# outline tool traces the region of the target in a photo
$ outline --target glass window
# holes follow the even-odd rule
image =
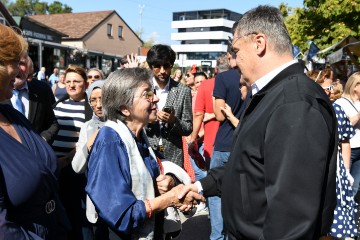
[[[107,34],[108,36],[112,36],[112,24],[107,24]]]
[[[121,38],[123,37],[123,27],[122,26],[118,26],[118,37]]]

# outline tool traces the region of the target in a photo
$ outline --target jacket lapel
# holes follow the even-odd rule
[[[178,91],[177,82],[176,82],[170,78],[169,90],[165,105],[168,106],[173,106],[176,98],[178,95]]]
[[[29,107],[28,120],[31,122],[33,122],[37,111],[39,99],[38,99],[39,97],[37,93],[34,93],[34,92],[30,86],[30,83],[29,86],[29,93],[28,91],[29,97]]]

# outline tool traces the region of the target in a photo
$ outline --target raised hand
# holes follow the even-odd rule
[[[124,65],[125,68],[134,68],[139,66],[139,63],[138,56],[136,53],[135,56],[132,52],[131,55],[127,55],[127,63],[125,64]]]

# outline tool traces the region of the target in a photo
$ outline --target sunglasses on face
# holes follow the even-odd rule
[[[335,88],[333,87],[335,86],[331,85],[327,87],[323,87],[324,90],[327,91],[331,91]]]
[[[172,65],[170,64],[165,64],[163,65],[158,64],[151,66],[154,68],[152,69],[157,69],[157,70],[161,69],[162,66],[164,69],[168,69],[172,68]]]
[[[93,79],[91,78],[96,79],[100,79],[100,75],[88,75],[87,78],[89,79]]]

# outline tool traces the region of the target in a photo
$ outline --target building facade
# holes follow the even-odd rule
[[[96,67],[102,69],[107,74],[119,67],[120,59],[125,55],[132,53],[140,53],[143,42],[137,35],[118,14],[115,10],[110,11],[87,12],[75,13],[70,13],[43,15],[38,15],[30,16],[30,18],[39,22],[65,35],[61,40],[61,44],[68,46],[73,50],[69,53],[70,58],[68,62],[88,68]]]
[[[179,44],[170,45],[177,54],[176,64],[183,68],[187,68],[195,64],[199,67],[201,67],[203,71],[214,68],[216,65],[216,59],[223,53],[227,53],[227,46],[229,37],[232,37],[231,29],[235,21],[240,20],[241,14],[225,9],[216,9],[212,10],[202,10],[196,11],[174,12],[173,15],[173,19],[170,26],[174,29],[178,29],[178,33],[171,33],[171,40],[175,41],[179,41]]]

